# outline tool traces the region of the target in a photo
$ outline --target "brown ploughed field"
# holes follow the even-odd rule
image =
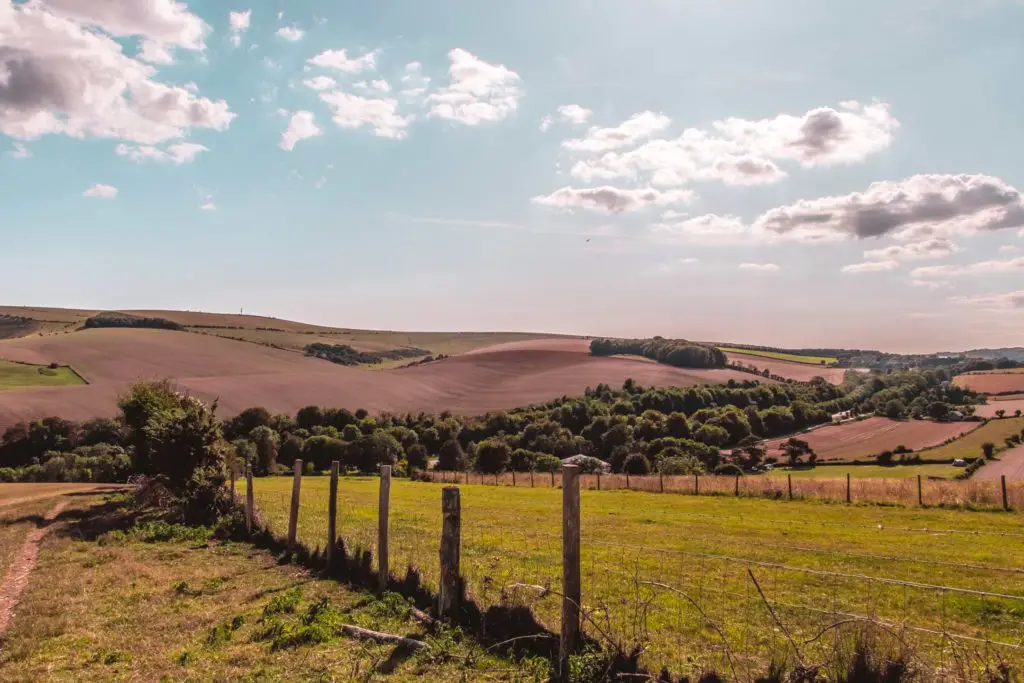
[[[900,445],[916,451],[943,443],[950,438],[959,436],[978,427],[979,422],[951,422],[945,423],[913,420],[899,421],[881,417],[871,417],[864,420],[823,427],[796,437],[808,442],[817,454],[819,461],[849,461],[870,459],[881,452],[893,449]],[[779,448],[785,437],[765,442],[769,454],[782,458]]]
[[[0,358],[37,363],[59,362],[73,366],[90,385],[42,389],[22,389],[0,392],[0,429],[19,420],[55,415],[78,420],[116,413],[116,397],[138,378],[170,379],[206,400],[218,399],[220,416],[229,416],[258,404],[273,411],[292,413],[309,404],[395,412],[444,411],[473,414],[543,402],[565,395],[572,395],[603,382],[619,387],[629,377],[642,385],[678,386],[754,379],[748,374],[727,370],[692,370],[621,358],[602,358],[589,355],[587,341],[574,339],[548,339],[502,344],[427,364],[374,372],[337,365],[296,353],[218,337],[180,332],[142,329],[92,329],[69,334],[0,341]]]
[[[822,377],[832,384],[841,384],[846,369],[821,366],[775,359],[759,356],[728,352],[726,355],[730,363],[741,363],[745,365],[753,365],[762,371],[768,369],[771,374],[798,381],[808,381],[816,376]]]
[[[981,393],[994,394],[1013,391],[1019,391],[1024,392],[1024,369],[1017,369],[1013,370],[999,370],[967,373],[954,378],[954,383]]]
[[[1024,412],[1024,399],[997,401],[992,399],[995,397],[989,397],[987,404],[976,406],[975,415],[986,418],[992,418],[996,417],[996,411],[1003,410],[1007,416],[1013,416],[1018,409]]]

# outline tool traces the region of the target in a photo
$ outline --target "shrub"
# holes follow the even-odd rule
[[[734,464],[728,463],[723,463],[714,468],[714,475],[730,476],[743,475],[743,472],[741,468]]]
[[[488,439],[478,443],[475,466],[477,471],[485,473],[499,473],[508,469],[511,461],[511,449],[507,443],[498,439]]]
[[[685,455],[681,456],[665,457],[658,462],[658,471],[667,475],[686,475],[699,474],[704,472],[704,468],[702,463],[694,457]]]
[[[400,443],[393,436],[382,430],[378,430],[350,446],[351,461],[361,472],[368,473],[376,472],[381,465],[395,465],[400,455],[404,454]]]
[[[525,449],[520,448],[514,450],[511,455],[510,462],[510,468],[514,471],[523,472],[535,470],[536,462],[538,454]]]
[[[265,475],[271,475],[276,474],[278,449],[278,434],[266,425],[254,428],[248,436],[250,441],[254,444],[256,457],[254,470],[256,474]]]
[[[325,436],[312,436],[304,442],[301,454],[303,461],[313,463],[318,470],[325,470],[330,468],[332,462],[336,460],[344,464],[348,462],[348,450],[344,441]]]
[[[994,456],[995,448],[995,444],[990,442],[986,442],[981,445],[984,459],[990,459]]]
[[[416,443],[409,447],[406,452],[408,466],[410,470],[425,470],[428,466],[428,454],[426,449],[423,445]]]
[[[878,464],[887,466],[892,464],[894,459],[894,455],[893,451],[887,451],[880,452],[876,457]]]
[[[535,464],[535,470],[539,472],[557,472],[561,470],[562,463],[560,459],[550,454],[541,453],[536,455]]]
[[[647,458],[641,454],[635,453],[628,456],[625,461],[623,469],[626,473],[634,475],[645,475],[650,473],[651,467]]]
[[[440,470],[453,471],[464,471],[468,469],[469,465],[469,460],[458,441],[454,439],[450,439],[442,444],[439,450],[439,456],[436,468]]]

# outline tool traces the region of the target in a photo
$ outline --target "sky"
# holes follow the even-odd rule
[[[0,0],[0,304],[104,309],[161,308],[254,313],[351,328],[426,330],[502,330],[640,337],[657,336],[795,347],[840,347],[922,352],[1024,344],[1024,89],[1018,86],[1024,57],[1024,4],[1015,0],[523,0],[511,3],[450,0],[336,1]]]

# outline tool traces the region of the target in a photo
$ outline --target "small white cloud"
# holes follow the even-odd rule
[[[283,39],[290,42],[296,42],[301,40],[305,34],[304,30],[295,26],[286,26],[278,29],[276,34]]]
[[[328,49],[307,60],[309,64],[323,68],[334,69],[346,73],[357,73],[375,70],[376,64],[377,51],[366,53],[359,57],[349,58],[345,49],[332,50]]]
[[[550,129],[553,124],[553,120],[552,116],[548,115],[541,119],[540,128],[541,132],[546,132]]]
[[[372,99],[338,91],[320,93],[320,97],[332,110],[334,122],[340,127],[355,129],[365,125],[373,129],[375,136],[393,139],[404,139],[407,135],[407,129],[413,120],[411,116],[403,116],[398,113],[398,101],[391,98]]]
[[[8,156],[15,159],[22,159],[31,157],[32,154],[28,147],[22,143],[18,142],[13,142],[13,150],[7,153]]]
[[[580,208],[605,211],[614,214],[634,211],[650,206],[663,206],[691,202],[695,193],[689,190],[677,190],[661,191],[653,188],[639,189],[625,189],[606,186],[593,188],[580,188],[564,187],[549,195],[535,197],[531,200],[537,204],[560,208]]]
[[[871,260],[893,260],[897,261],[908,260],[933,259],[943,258],[959,251],[958,247],[949,240],[935,238],[909,243],[905,245],[894,245],[886,248],[864,251],[864,258]]]
[[[164,65],[172,64],[174,60],[171,50],[167,45],[150,40],[146,40],[142,42],[141,48],[138,54],[138,58],[148,63]]]
[[[1004,245],[999,247],[999,251],[1005,253],[1014,253],[1021,250],[1020,248],[1014,245]]]
[[[915,287],[923,288],[934,291],[951,287],[951,283],[946,281],[911,279],[911,285]]]
[[[82,197],[93,198],[114,199],[118,194],[118,188],[104,184],[96,184],[83,192]]]
[[[401,78],[402,88],[399,95],[408,100],[417,100],[425,94],[429,86],[430,78],[422,75],[422,66],[420,62],[410,62],[405,65],[404,73]]]
[[[177,165],[193,162],[199,154],[209,150],[205,146],[194,143],[176,143],[168,146],[164,149],[149,145],[129,145],[121,143],[115,149],[116,154],[127,158],[137,163],[149,161],[160,163],[171,163]]]
[[[671,119],[663,114],[646,111],[634,115],[616,127],[610,128],[591,127],[584,138],[570,139],[563,142],[563,147],[571,151],[593,153],[603,153],[632,145],[639,141],[668,128],[671,123]]]
[[[996,294],[965,296],[955,296],[948,299],[951,303],[971,306],[986,310],[1024,310],[1024,289],[1003,294]]]
[[[738,266],[739,270],[770,273],[778,272],[780,269],[778,265],[771,263],[743,263]]]
[[[964,270],[962,266],[952,265],[942,265],[940,266],[930,266],[915,268],[910,273],[911,278],[917,280],[944,277],[961,274]]]
[[[249,29],[251,22],[251,10],[243,11],[231,11],[229,15],[230,25],[229,33],[232,44],[236,47],[240,46],[243,34]]]
[[[316,125],[314,114],[308,111],[297,111],[291,118],[287,129],[283,134],[279,146],[283,150],[289,151],[293,150],[297,142],[304,139],[321,135],[323,131]]]
[[[427,97],[427,101],[430,106],[430,115],[468,125],[500,121],[517,109],[519,99],[523,96],[520,75],[500,64],[491,64],[460,48],[449,51],[449,84]]]
[[[337,85],[335,79],[324,75],[319,75],[303,81],[304,85],[314,90],[320,91],[332,89]]]
[[[841,272],[846,273],[856,273],[889,271],[899,267],[899,261],[893,260],[881,260],[879,261],[869,261],[845,266],[841,268]]]
[[[207,201],[200,206],[201,210],[211,211],[216,210],[216,205],[211,202]]]
[[[370,86],[374,89],[386,93],[391,91],[391,87],[387,81],[383,80],[375,80],[371,81]]]
[[[318,190],[323,188],[327,183],[327,177],[320,177],[314,184],[314,188]]]

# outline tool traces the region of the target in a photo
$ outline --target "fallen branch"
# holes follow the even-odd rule
[[[435,626],[438,622],[435,618],[425,612],[414,607],[410,607],[410,615],[413,620],[419,623],[429,626]]]
[[[431,647],[425,642],[397,635],[373,631],[350,625],[342,625],[341,630],[346,634],[354,637],[371,640],[382,643],[392,643],[413,649],[423,650]]]

